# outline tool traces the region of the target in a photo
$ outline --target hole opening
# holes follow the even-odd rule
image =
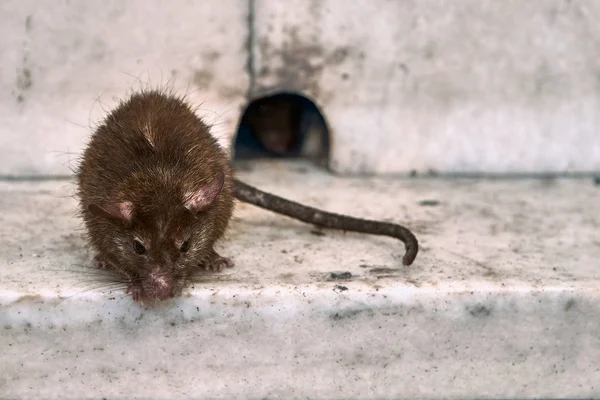
[[[242,114],[232,148],[234,162],[273,158],[282,159],[306,159],[321,167],[329,169],[330,149],[331,139],[325,118],[315,103],[308,98],[296,93],[283,92],[257,98],[250,102]]]

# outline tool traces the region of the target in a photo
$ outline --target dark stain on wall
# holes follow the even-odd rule
[[[25,37],[23,45],[23,57],[21,65],[16,71],[16,78],[14,95],[18,104],[24,103],[26,99],[26,95],[33,85],[33,76],[29,60],[29,35],[33,27],[33,20],[31,15],[28,15],[25,20],[24,25],[25,33]]]
[[[17,84],[17,88],[23,91],[30,89],[33,83],[32,80],[31,71],[28,67],[23,67],[19,69],[18,68]],[[26,61],[25,59],[24,62]]]
[[[308,95],[318,100],[321,106],[330,95],[322,91],[319,84],[322,73],[327,67],[340,65],[347,59],[351,52],[351,48],[347,46],[338,47],[326,51],[322,45],[315,41],[308,41],[301,38],[296,27],[291,27],[284,30],[285,38],[281,46],[272,44],[268,36],[262,37],[257,44],[261,59],[270,61],[262,66],[258,72],[258,77],[263,78],[268,76],[275,79],[264,86],[258,83],[252,92],[252,96],[256,97],[277,91],[297,92]]]
[[[209,88],[212,82],[214,77],[210,69],[199,69],[194,72],[193,78],[193,82],[196,87],[201,90],[205,90]]]
[[[28,34],[31,31],[32,27],[32,17],[33,16],[29,15],[26,17],[25,24],[25,30]]]

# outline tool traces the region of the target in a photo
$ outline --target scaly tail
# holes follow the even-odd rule
[[[410,230],[400,225],[378,221],[355,218],[343,215],[327,212],[311,207],[300,204],[260,190],[234,178],[234,192],[237,199],[242,201],[319,227],[393,237],[402,241],[405,245],[406,252],[403,258],[403,264],[408,266],[412,264],[418,254],[418,241]]]

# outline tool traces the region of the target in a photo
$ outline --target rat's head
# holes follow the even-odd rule
[[[296,103],[290,99],[281,99],[274,97],[260,100],[251,105],[246,115],[246,119],[249,123],[252,130],[266,150],[281,155],[286,154],[293,150],[296,145],[297,139],[297,119],[295,113],[298,113],[298,107]]]
[[[103,246],[110,250],[112,258],[117,261],[115,266],[129,277],[131,286],[136,292],[135,298],[150,303],[163,300],[180,295],[183,288],[191,273],[210,256],[215,239],[214,228],[218,221],[219,196],[223,195],[224,175],[220,173],[210,181],[187,189],[179,185],[173,185],[168,176],[161,179],[162,185],[145,172],[144,178],[133,176],[128,181],[128,192],[136,195],[121,196],[113,201],[107,201],[102,204],[88,204],[87,209],[98,225],[110,231],[110,235],[101,235],[107,242]]]

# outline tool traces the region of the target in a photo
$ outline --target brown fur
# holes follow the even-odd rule
[[[228,259],[221,258],[213,249],[214,244],[224,235],[233,211],[232,171],[226,153],[209,133],[209,129],[180,98],[165,95],[157,91],[144,91],[134,95],[111,112],[95,132],[84,154],[77,174],[80,209],[92,245],[98,253],[99,263],[110,268],[115,268],[128,276],[131,283],[130,291],[136,300],[158,300],[179,295],[189,275],[198,268],[219,270],[232,264]],[[212,205],[196,214],[185,208],[186,196],[206,186],[219,173],[225,174],[223,188]],[[94,205],[109,211],[122,202],[133,203],[133,217],[131,222],[110,219],[93,213],[89,206]],[[167,290],[162,291],[150,278],[157,267],[163,283],[167,283]],[[136,237],[147,247],[147,254],[139,255],[133,249],[133,241]],[[189,237],[190,249],[184,253],[178,248]]]

